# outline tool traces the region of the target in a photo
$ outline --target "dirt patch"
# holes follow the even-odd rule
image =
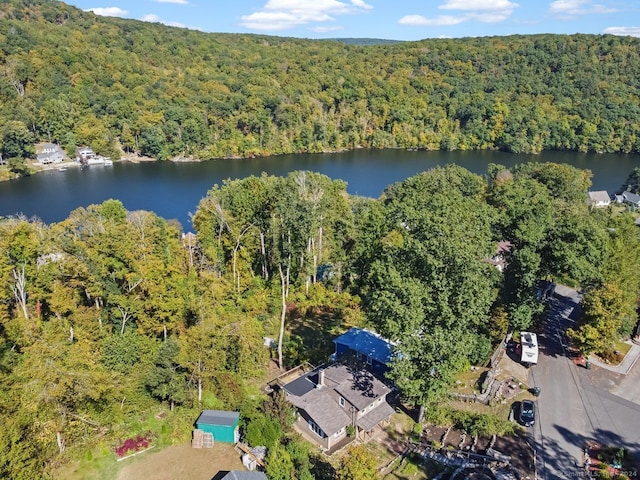
[[[492,437],[488,436],[479,436],[476,442],[475,449],[475,451],[479,453],[484,454],[489,447],[490,443],[491,443]]]
[[[453,449],[457,450],[462,440],[462,434],[459,430],[455,429],[451,429],[448,434],[446,438],[445,445],[444,443],[445,448],[450,447]]]
[[[447,427],[426,426],[423,431],[422,438],[423,442],[427,443],[427,444],[431,445],[435,442],[442,443],[443,437],[446,431],[447,431]]]
[[[514,348],[509,348],[505,354],[502,357],[498,365],[498,373],[496,377],[499,380],[512,379],[516,379],[523,383],[527,384],[529,377],[529,370],[519,362],[519,357],[516,353]]]
[[[151,451],[123,461],[123,465],[118,476],[118,480],[136,480],[140,479],[169,480],[179,479],[184,480],[211,480],[219,471],[246,470],[242,464],[240,456],[230,444],[217,443],[212,449],[194,449],[188,444],[170,447],[157,451]]]
[[[520,435],[505,437],[498,437],[492,449],[507,455],[511,456],[511,466],[520,472],[524,476],[533,476],[535,472],[534,458],[534,452],[532,448],[525,437]]]

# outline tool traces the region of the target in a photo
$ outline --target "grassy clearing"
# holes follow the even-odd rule
[[[126,433],[122,433],[118,442],[110,440],[98,439],[91,445],[81,452],[75,451],[74,456],[67,459],[67,463],[53,472],[53,477],[57,479],[74,480],[94,479],[109,480],[116,479],[123,463],[128,462],[118,462],[114,449],[128,438],[151,432],[153,439],[151,443],[154,447],[149,453],[160,450],[169,446],[182,444],[190,440],[193,423],[199,414],[201,409],[181,409],[172,412],[165,410],[158,410],[144,414],[134,421],[128,424]],[[112,429],[117,430],[120,426],[115,425]],[[141,453],[141,457],[147,455]]]

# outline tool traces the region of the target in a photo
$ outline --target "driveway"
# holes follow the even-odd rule
[[[543,332],[539,333],[540,354],[539,363],[530,369],[530,384],[540,387],[541,393],[538,399],[538,422],[531,433],[537,446],[539,479],[550,479],[579,477],[583,459],[583,451],[585,442],[595,440],[601,443],[623,446],[640,459],[640,411],[639,398],[624,398],[617,393],[625,393],[625,397],[634,396],[640,377],[640,361],[636,364],[626,377],[594,366],[591,371],[576,365],[567,354],[566,328],[574,327],[579,314],[580,293],[566,287],[556,286],[556,297],[551,300],[549,313]]]

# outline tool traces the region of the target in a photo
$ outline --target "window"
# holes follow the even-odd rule
[[[372,365],[372,357],[368,356],[367,357],[366,361],[367,365]]]
[[[309,420],[309,428],[321,438],[325,438],[325,435],[321,428],[314,422],[311,420]]]
[[[343,427],[333,435],[335,436],[333,437],[337,437],[336,438],[342,435],[345,431],[345,427]]]
[[[339,402],[340,406],[344,408],[345,406],[345,400],[344,398],[340,396],[339,398]]]

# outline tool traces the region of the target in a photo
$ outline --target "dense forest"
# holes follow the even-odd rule
[[[33,141],[57,141],[72,155],[76,146],[88,144],[98,153],[116,158],[127,152],[160,159],[183,157],[201,159],[287,153],[333,151],[361,147],[423,149],[497,149],[527,153],[553,149],[602,152],[640,152],[640,40],[632,37],[581,35],[547,35],[454,39],[362,45],[340,41],[318,41],[255,35],[213,34],[124,19],[100,17],[53,0],[4,0],[0,7],[0,153],[18,169],[21,158],[31,156]]]
[[[182,236],[177,226],[147,211],[127,212],[117,199],[75,210],[64,221],[49,225],[31,219],[5,218],[0,226],[0,478],[31,479],[49,475],[70,459],[112,458],[117,441],[147,430],[170,443],[186,440],[200,408],[241,409],[248,438],[274,438],[273,419],[288,417],[282,406],[264,406],[258,386],[266,379],[269,361],[283,369],[308,361],[319,364],[332,352],[331,339],[353,325],[372,327],[397,343],[398,354],[388,375],[402,390],[405,400],[430,409],[444,398],[457,373],[485,361],[508,329],[534,328],[544,306],[537,298],[538,280],[550,276],[583,288],[585,317],[571,336],[584,353],[611,351],[614,341],[632,332],[640,289],[640,239],[633,215],[616,209],[592,210],[584,203],[591,173],[564,165],[541,163],[506,168],[492,164],[484,177],[455,166],[434,169],[389,186],[378,200],[347,195],[345,183],[314,172],[297,171],[285,177],[263,176],[226,181],[212,188],[198,206],[194,219],[197,236]],[[308,462],[307,450],[275,442],[272,468],[304,469],[298,478],[334,478]],[[489,262],[500,240],[511,243],[504,274]],[[296,461],[275,467],[289,449]],[[279,339],[277,348],[264,347],[263,336]],[[157,411],[169,416],[154,421]]]
[[[268,368],[285,369],[307,361],[319,365],[332,351],[331,339],[353,325],[373,328],[396,343],[397,352],[389,373],[407,402],[429,409],[443,400],[459,372],[485,361],[508,330],[535,329],[545,307],[538,299],[539,279],[552,278],[584,289],[583,318],[568,334],[582,353],[610,353],[618,339],[633,334],[640,295],[640,237],[632,215],[620,208],[590,209],[585,201],[591,173],[565,165],[538,163],[507,168],[492,164],[483,177],[456,166],[431,170],[389,186],[378,200],[348,195],[345,183],[314,172],[294,171],[286,177],[254,176],[213,186],[192,217],[196,235],[183,235],[179,226],[148,211],[127,211],[117,199],[75,210],[65,220],[53,224],[17,217],[0,219],[0,478],[25,479],[56,477],[68,462],[113,464],[113,450],[120,440],[147,432],[160,445],[187,440],[196,414],[203,408],[239,409],[243,419],[243,434],[271,446],[266,473],[277,478],[337,478],[326,465],[310,461],[308,447],[280,436],[291,414],[278,399],[268,402],[259,388],[269,376]],[[0,3],[0,153],[14,171],[23,169],[36,141],[57,141],[70,153],[85,143],[102,155],[136,154],[161,159],[185,158],[208,159],[358,148],[483,149],[536,152],[553,149],[640,153],[640,40],[623,36],[549,35],[430,40],[400,43],[317,41],[254,35],[211,34],[130,20],[99,17],[53,0],[6,0]],[[503,274],[489,262],[500,242],[510,245]],[[632,171],[624,187],[640,191],[640,169]],[[265,346],[264,336],[275,339],[275,348]]]

